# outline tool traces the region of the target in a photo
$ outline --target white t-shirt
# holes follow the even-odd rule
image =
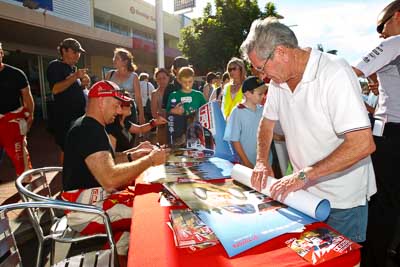
[[[145,81],[140,81],[140,85],[142,101],[143,108],[146,105],[147,99],[151,98],[151,94],[155,89],[153,85],[149,82]],[[148,93],[147,91],[148,89]]]
[[[378,104],[375,112],[374,117],[378,118],[385,119],[389,122],[393,122],[400,123],[400,35],[385,39],[379,46],[374,49],[364,57],[356,64],[356,68],[360,70],[367,77],[376,72],[379,83],[379,91]]]
[[[263,115],[264,117],[275,121],[279,120],[285,135],[288,152],[295,171],[299,170],[312,165],[330,155],[344,140],[344,134],[355,130],[369,128],[370,124],[367,113],[360,93],[361,89],[356,76],[345,60],[313,49],[301,81],[292,94],[286,83],[280,84],[271,81]],[[375,177],[371,160],[368,156],[347,169],[318,179],[312,182],[305,190],[330,201],[333,208],[346,209],[365,204],[367,199],[376,192]]]

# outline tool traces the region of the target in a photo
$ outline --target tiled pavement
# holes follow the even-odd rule
[[[58,166],[59,149],[55,144],[52,137],[46,128],[46,123],[43,121],[35,121],[28,136],[28,148],[30,152],[33,168],[36,168],[48,166]],[[36,259],[37,244],[34,232],[25,213],[13,212],[8,214],[11,220],[12,228],[16,230],[16,237],[23,261],[24,266],[33,266]],[[0,165],[0,205],[18,202],[20,199],[14,184],[16,178],[15,171],[10,160],[5,155]],[[56,247],[58,258],[64,257],[60,252],[68,251],[68,247]]]
[[[28,149],[30,153],[33,168],[49,166],[58,166],[59,162],[58,158],[59,153],[59,149],[54,142],[52,137],[46,128],[46,123],[43,121],[35,121],[28,135]],[[4,156],[3,160],[0,165],[0,204],[4,204],[16,202],[19,199],[15,189],[14,182],[16,178],[15,171],[10,160],[7,156]]]

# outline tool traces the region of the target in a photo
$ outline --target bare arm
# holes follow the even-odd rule
[[[144,113],[142,101],[140,85],[138,77],[135,74],[133,82],[134,89],[135,99],[137,105],[138,113],[139,111],[139,116],[138,121],[139,119],[139,124],[143,124],[145,121],[144,117]]]
[[[255,189],[259,191],[266,186],[268,176],[274,176],[273,170],[269,164],[268,160],[270,147],[272,142],[273,134],[273,129],[276,122],[265,118],[262,118],[259,125],[258,133],[257,140],[258,138],[257,145],[257,158],[255,167],[254,167],[251,179],[251,183],[255,188]]]
[[[261,162],[265,164],[268,164],[269,152],[273,137],[273,130],[275,123],[276,122],[265,118],[261,118],[263,119],[260,121],[257,138],[258,139],[257,146],[257,162]]]
[[[358,69],[354,67],[352,67],[353,70],[358,77],[364,76],[363,72],[362,72]]]
[[[32,95],[30,89],[29,84],[28,86],[22,89],[21,92],[23,104],[23,107],[27,109],[29,113],[29,115],[27,119],[28,127],[30,128],[32,124],[33,120],[34,112],[34,103]]]
[[[159,102],[158,93],[159,95],[158,89],[151,93],[151,108],[152,116],[153,118],[157,118],[159,116],[158,111],[158,107],[159,105],[158,100]]]
[[[148,123],[140,125],[134,124],[132,122],[130,129],[129,127],[129,132],[135,134],[141,134],[149,132],[152,128],[157,126],[162,125],[167,123],[167,121],[164,117],[160,116],[159,116],[155,119],[150,120],[155,122],[152,123]]]
[[[310,180],[315,180],[321,177],[344,170],[350,167],[362,159],[366,157],[375,151],[375,145],[370,128],[349,132],[344,135],[344,142],[328,156],[320,161],[305,169],[307,176]]]
[[[147,124],[139,125],[135,124],[131,124],[131,127],[129,128],[129,132],[135,134],[141,134],[149,132],[152,128],[153,127],[149,124],[151,123],[145,123]]]
[[[110,80],[111,74],[112,71],[108,71],[110,72],[107,72],[104,78],[106,80]]]
[[[240,159],[244,166],[246,166],[250,168],[254,168],[254,166],[249,160],[244,151],[242,146],[239,141],[232,141],[232,144],[235,150],[239,156]]]
[[[58,94],[63,92],[73,84],[78,78],[82,78],[85,77],[87,69],[79,69],[74,73],[70,74],[65,80],[55,83],[52,89],[52,93],[54,94]]]
[[[108,134],[109,139],[112,146],[115,151],[116,148],[116,144],[117,140],[112,134]]]
[[[115,164],[111,154],[107,151],[100,151],[92,154],[85,158],[85,162],[93,175],[103,188],[108,192],[112,192],[129,184],[139,176],[143,171],[152,166],[163,164],[166,160],[166,151],[162,149],[158,150],[154,150],[149,154],[139,159],[130,162]]]
[[[210,99],[209,98],[210,86],[208,83],[206,87],[205,85],[203,89],[203,94],[206,100]]]
[[[309,167],[304,168],[303,171],[307,174],[307,178],[312,181],[324,176],[326,176],[347,169],[360,160],[368,156],[375,150],[375,147],[370,128],[351,132],[345,134],[345,139],[343,143],[329,155],[325,158]],[[299,190],[305,186],[306,182],[303,180],[298,179],[298,172],[284,177],[271,186],[271,197],[277,199],[281,195],[280,201],[283,201],[290,192]]]

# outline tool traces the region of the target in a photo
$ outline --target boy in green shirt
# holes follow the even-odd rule
[[[188,67],[182,67],[179,71],[177,77],[178,82],[181,84],[182,88],[179,90],[173,92],[169,95],[167,105],[166,107],[168,123],[168,143],[173,147],[186,147],[186,131],[188,126],[194,121],[196,112],[202,105],[207,104],[204,96],[201,92],[192,89],[194,81],[194,72],[192,68]]]
[[[177,78],[182,87],[183,88],[170,94],[168,99],[166,111],[174,115],[189,115],[197,111],[200,107],[206,103],[204,96],[201,92],[192,89],[194,81],[194,72],[192,68],[188,67],[182,67],[179,72]]]

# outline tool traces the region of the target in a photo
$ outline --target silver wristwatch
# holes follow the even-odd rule
[[[300,170],[297,176],[297,180],[298,179],[302,181],[304,181],[305,184],[307,184],[309,180],[307,176],[307,174],[304,170]]]

